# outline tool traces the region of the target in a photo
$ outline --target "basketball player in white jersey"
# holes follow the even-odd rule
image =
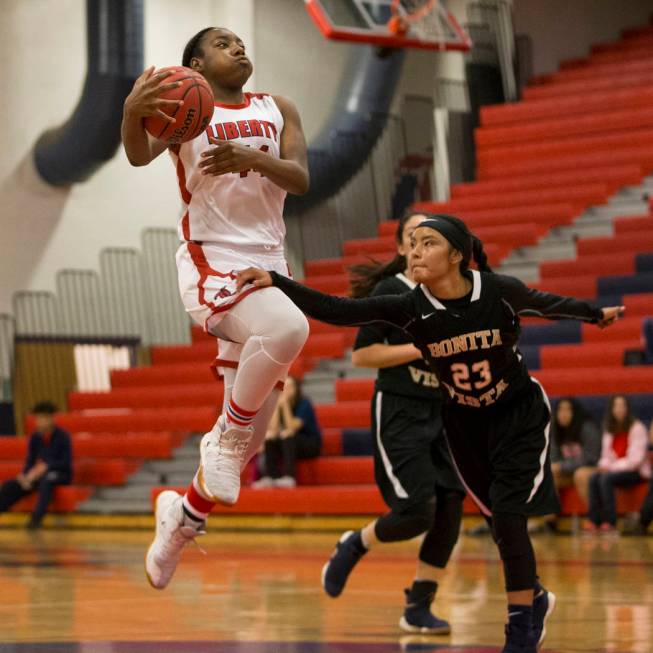
[[[184,545],[203,531],[208,513],[216,502],[235,504],[239,495],[241,470],[258,449],[290,365],[302,349],[308,334],[308,320],[280,290],[275,289],[236,291],[236,272],[253,266],[288,274],[283,247],[285,232],[282,212],[286,193],[303,194],[308,190],[309,180],[305,140],[297,110],[292,102],[282,97],[242,92],[253,70],[240,37],[227,29],[210,27],[198,32],[185,47],[182,64],[201,73],[213,88],[215,103],[213,118],[205,133],[190,142],[170,147],[148,135],[142,123],[145,116],[156,115],[169,119],[161,108],[180,103],[158,97],[165,90],[178,85],[166,83],[167,74],[148,69],[139,77],[124,104],[122,138],[129,161],[135,166],[146,165],[168,148],[176,170],[183,206],[179,232],[182,243],[177,253],[180,292],[187,311],[206,331],[220,339],[219,355],[215,362],[225,378],[224,409],[213,428],[201,439],[199,468],[184,497],[170,490],[158,496],[156,507],[156,534],[146,556],[146,573],[153,588],[164,589],[172,577]]]

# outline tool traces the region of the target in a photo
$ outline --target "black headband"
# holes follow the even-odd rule
[[[428,227],[437,231],[447,239],[454,249],[460,251],[465,261],[469,261],[472,253],[472,240],[469,232],[455,221],[451,220],[448,216],[438,215],[420,222],[417,228]]]

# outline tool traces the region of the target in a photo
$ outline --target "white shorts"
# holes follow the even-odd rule
[[[282,250],[270,252],[255,247],[248,251],[235,251],[221,246],[204,243],[188,242],[181,244],[176,254],[180,295],[185,309],[197,324],[210,333],[229,310],[245,297],[260,289],[250,286],[237,293],[236,288],[236,273],[251,266],[289,276],[289,268]],[[238,362],[242,344],[220,340],[218,342],[219,355],[215,363],[223,364],[228,361]]]

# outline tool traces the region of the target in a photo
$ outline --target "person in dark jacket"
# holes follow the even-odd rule
[[[54,418],[57,409],[51,402],[39,402],[32,410],[36,423],[36,429],[30,438],[26,460],[22,472],[13,479],[6,481],[0,488],[0,513],[6,511],[22,498],[36,492],[38,496],[37,504],[26,527],[34,530],[39,528],[51,502],[56,486],[70,484],[72,479],[72,452],[70,436],[66,431],[56,426]]]
[[[597,426],[587,414],[579,401],[571,397],[562,397],[557,404],[551,426],[550,444],[551,448],[551,466],[555,485],[557,489],[574,485],[583,502],[588,503],[588,478],[595,471],[601,452],[601,435]],[[539,528],[533,529],[530,532],[546,531],[557,532],[557,522],[555,514],[544,519]]]

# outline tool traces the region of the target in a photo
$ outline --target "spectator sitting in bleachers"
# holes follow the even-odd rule
[[[615,488],[635,485],[651,477],[651,466],[647,452],[648,440],[646,429],[643,423],[632,415],[627,397],[621,395],[615,395],[610,399],[605,418],[601,457],[598,464],[598,470],[589,478],[589,520],[584,529],[587,533],[599,531],[607,533],[616,532],[616,521]]]
[[[629,516],[625,521],[623,532],[624,535],[647,535],[649,526],[653,521],[653,476],[649,482],[648,492],[640,508],[639,512]],[[649,451],[653,450],[653,421],[651,421],[648,446]]]
[[[263,460],[264,476],[252,485],[257,488],[272,487],[292,488],[296,486],[296,460],[314,458],[320,454],[321,446],[321,431],[311,401],[301,393],[301,383],[293,377],[289,376],[286,381],[276,409],[270,421],[266,435]]]
[[[588,478],[596,472],[596,466],[601,454],[601,436],[598,428],[576,399],[567,396],[559,400],[555,410],[551,425],[550,439],[552,470],[555,484],[558,489],[574,485],[580,497],[588,504]],[[544,519],[539,528],[531,529],[531,532],[547,531],[557,532],[556,515]]]
[[[56,426],[54,418],[57,409],[51,402],[39,402],[32,410],[36,423],[36,430],[30,437],[27,456],[22,472],[15,478],[5,482],[0,489],[0,512],[5,512],[19,500],[35,492],[38,492],[38,500],[30,519],[27,524],[27,529],[39,529],[53,497],[56,486],[70,484],[72,479],[72,454],[70,436],[66,431]]]

